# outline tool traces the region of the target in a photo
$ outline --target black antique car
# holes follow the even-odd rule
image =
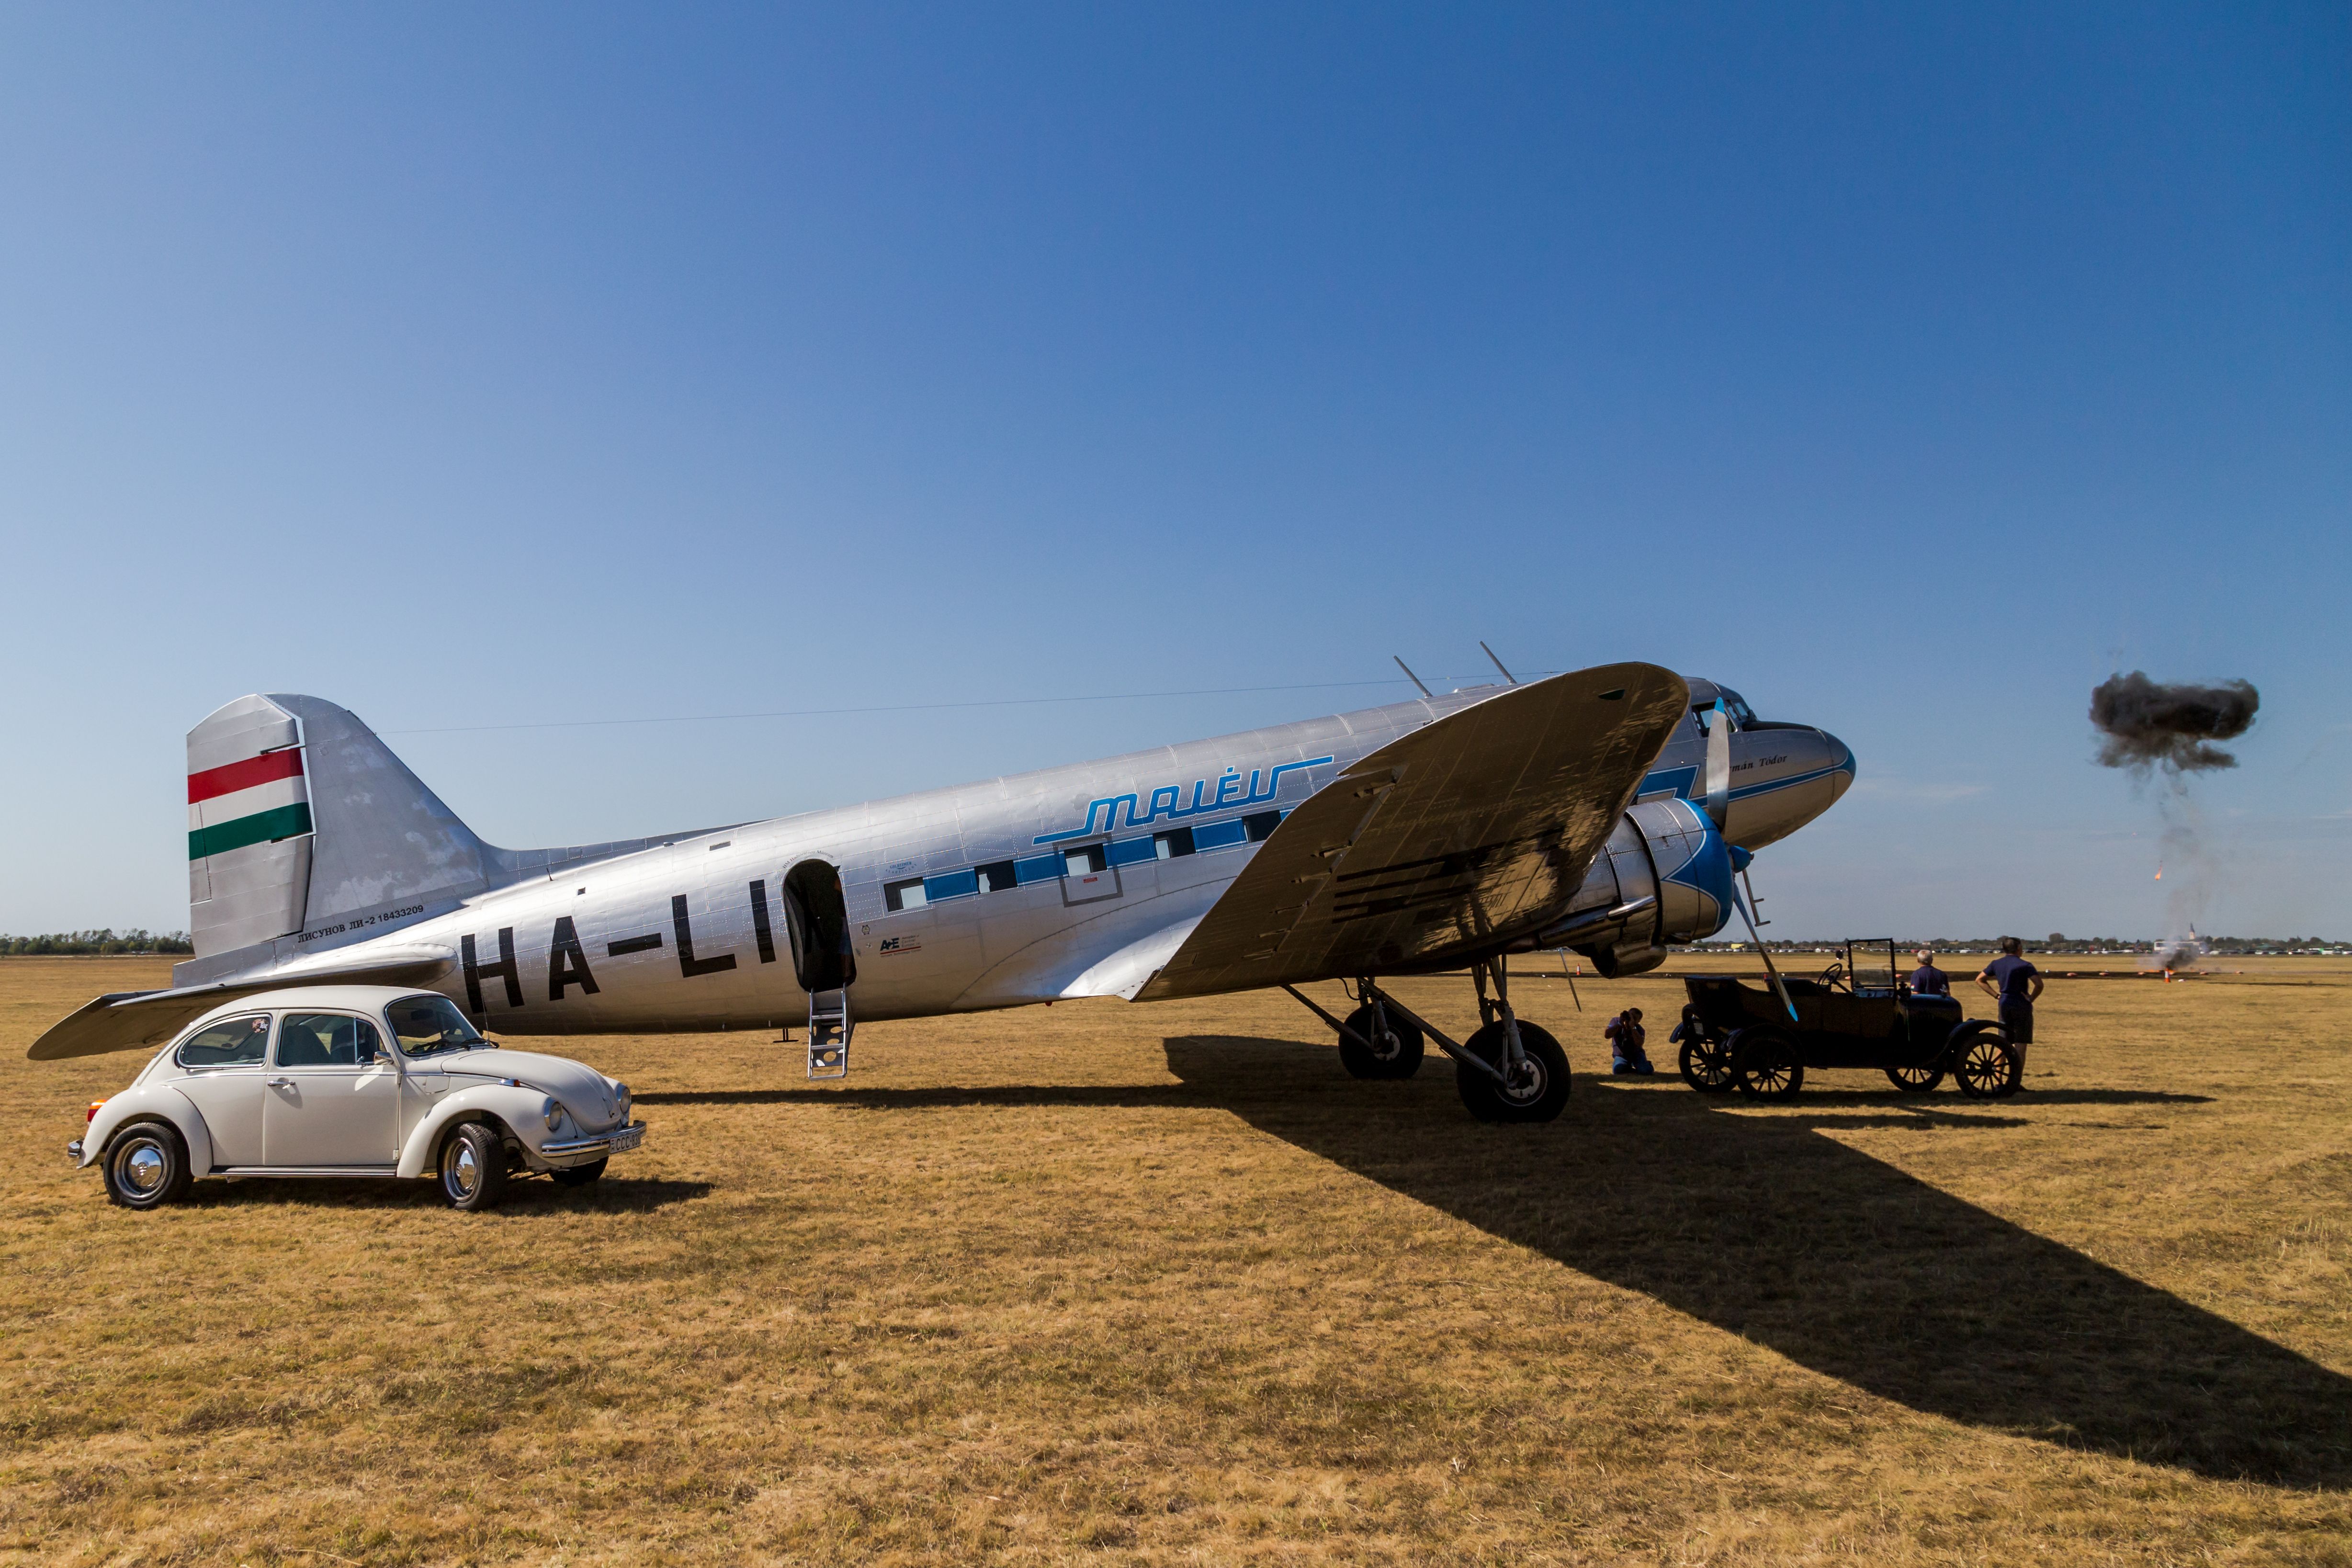
[[[1948,995],[1914,995],[1897,970],[1892,939],[1849,939],[1817,978],[1781,977],[1795,1020],[1772,983],[1727,976],[1688,976],[1679,1071],[1698,1092],[1787,1100],[1800,1092],[1807,1069],[1879,1069],[1905,1093],[1929,1093],[1950,1073],[1966,1096],[1995,1099],[2016,1092],[2021,1075],[2018,1055],[1998,1023],[1964,1019],[1959,1003]]]

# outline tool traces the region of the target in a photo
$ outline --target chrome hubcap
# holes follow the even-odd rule
[[[125,1185],[142,1195],[153,1191],[163,1183],[166,1165],[162,1152],[152,1144],[142,1143],[130,1151],[121,1163],[119,1169]]]
[[[445,1181],[452,1193],[461,1197],[471,1196],[478,1186],[480,1174],[474,1152],[470,1145],[461,1142],[454,1147],[451,1156],[445,1163]]]

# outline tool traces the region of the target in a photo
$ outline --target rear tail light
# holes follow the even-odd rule
[[[108,1102],[102,1099],[89,1103],[87,1108],[86,1116],[86,1125],[94,1119],[96,1113]]]

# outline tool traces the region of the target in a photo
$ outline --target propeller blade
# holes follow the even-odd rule
[[[1706,747],[1705,756],[1704,808],[1720,832],[1727,823],[1731,766],[1730,752],[1731,726],[1723,703],[1719,697],[1714,707],[1706,735]]]
[[[1762,941],[1755,921],[1736,885],[1732,891],[1733,903],[1749,931],[1767,968],[1768,973],[1792,1024],[1799,1021],[1798,1013],[1767,947]]]

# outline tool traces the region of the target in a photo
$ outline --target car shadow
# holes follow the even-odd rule
[[[1157,1085],[1081,1085],[1023,1084],[896,1088],[864,1086],[636,1092],[632,1099],[635,1105],[785,1105],[800,1103],[884,1109],[918,1109],[969,1106],[1053,1105],[1087,1107],[1138,1106],[1205,1106],[1213,1103],[1202,1092],[1180,1084]]]
[[[197,1208],[276,1205],[319,1208],[433,1209],[447,1207],[436,1182],[425,1180],[257,1177],[195,1182],[182,1202]],[[588,1212],[613,1214],[656,1211],[708,1196],[716,1186],[709,1182],[608,1176],[584,1187],[567,1187],[543,1178],[511,1177],[493,1213],[520,1216]]]
[[[1872,1125],[1921,1125],[1995,1135],[2025,1118],[1975,1110],[1858,1116],[1811,1094],[1769,1115],[1729,1113],[1738,1103],[1691,1093],[1607,1092],[1607,1080],[1580,1080],[1567,1114],[1549,1126],[1485,1126],[1467,1120],[1442,1059],[1408,1082],[1359,1082],[1342,1076],[1329,1049],[1255,1038],[1188,1035],[1164,1041],[1168,1065],[1187,1089],[1270,1134],[1507,1240],[1753,1341],[1810,1368],[1898,1404],[1977,1427],[2217,1477],[2333,1490],[2352,1481],[2352,1380],[2257,1334],[1962,1200],[1821,1133]],[[2075,1092],[2082,1103],[2183,1103],[2204,1097]]]

